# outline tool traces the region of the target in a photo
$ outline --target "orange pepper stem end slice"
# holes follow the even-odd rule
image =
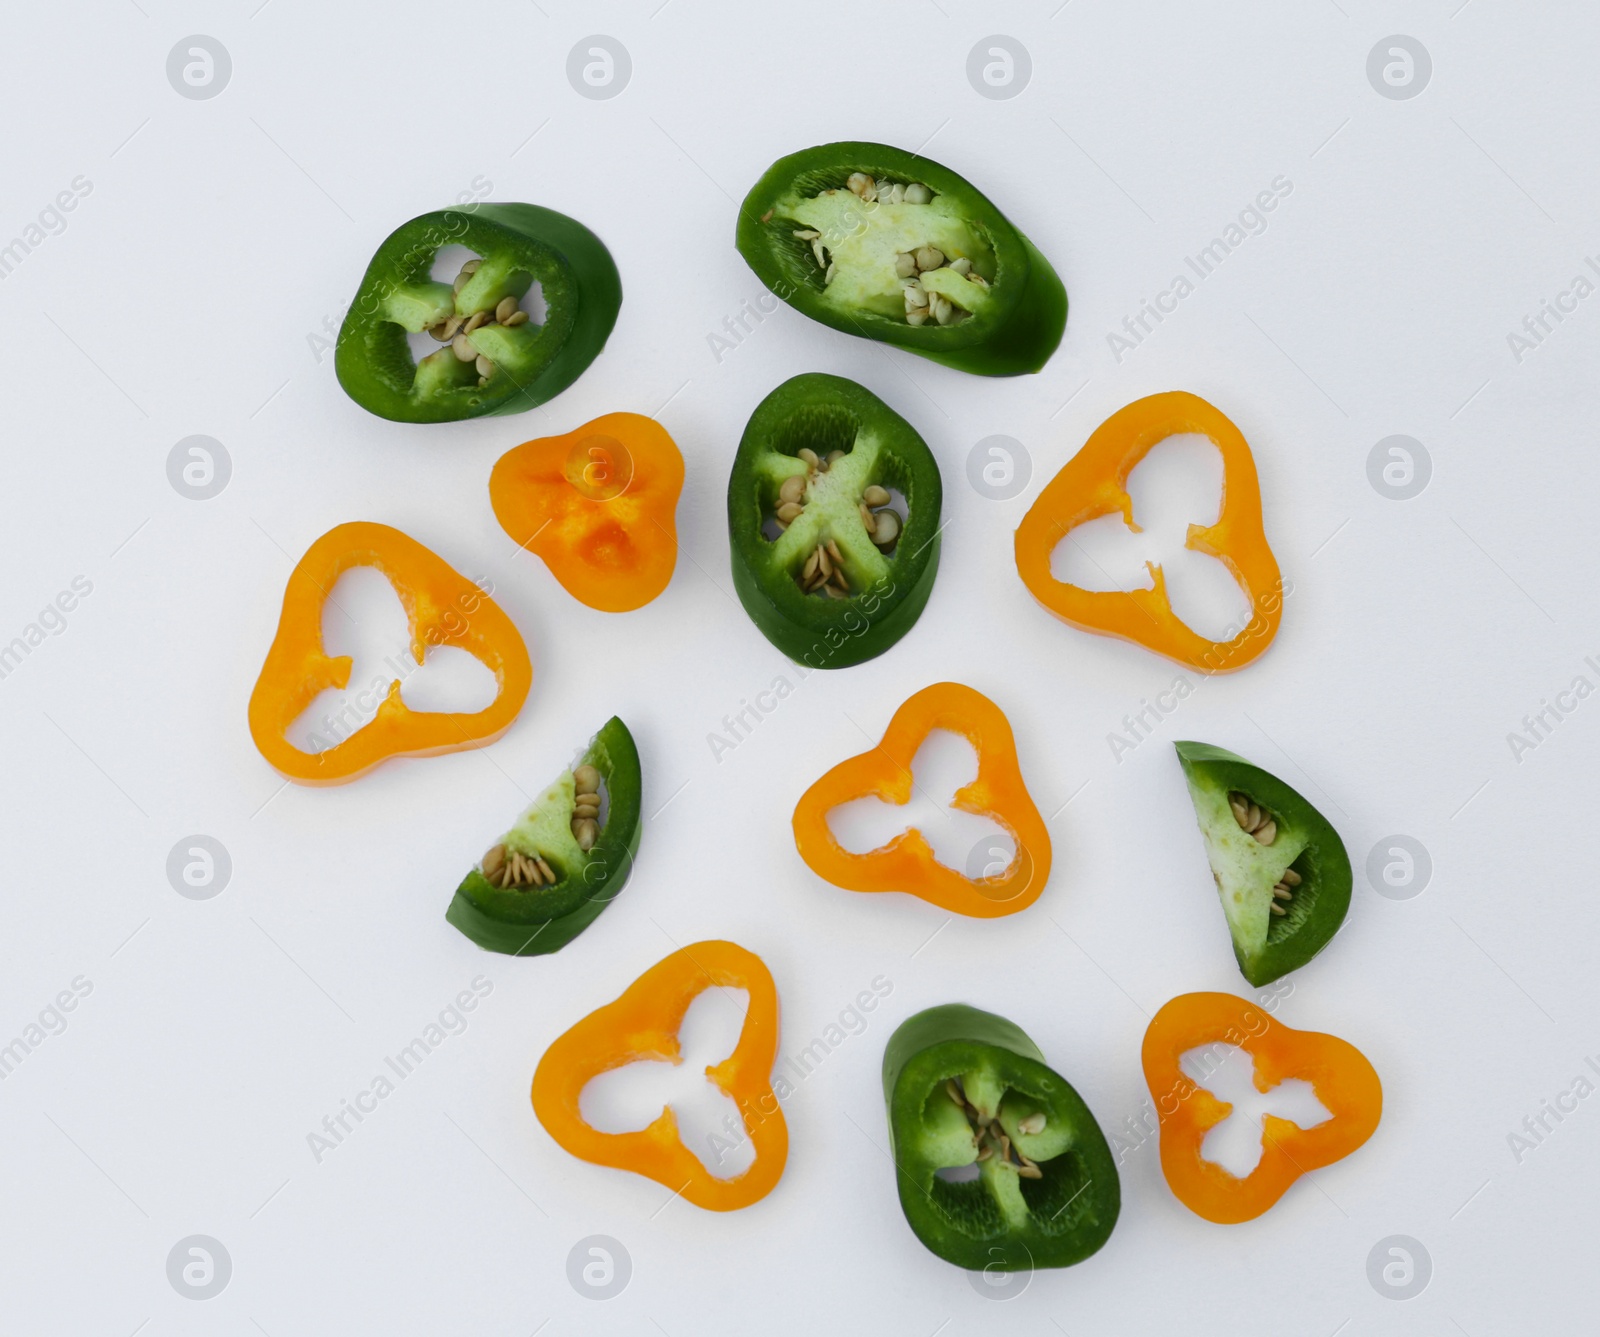
[[[675,514],[684,479],[684,459],[670,435],[655,419],[632,413],[613,413],[599,417],[568,434],[531,440],[506,453],[495,465],[490,482],[491,504],[502,527],[513,540],[542,558],[559,583],[578,601],[603,612],[632,611],[654,600],[671,581],[677,554]]]

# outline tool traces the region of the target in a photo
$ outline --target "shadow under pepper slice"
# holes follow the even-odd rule
[[[936,460],[913,427],[863,386],[842,377],[810,372],[778,385],[757,407],[744,430],[730,476],[727,505],[733,581],[741,603],[757,627],[782,653],[813,668],[845,668],[884,653],[912,628],[930,597],[938,567],[942,484]]]
[[[1254,986],[1260,987],[1305,964],[1326,945],[1344,922],[1352,893],[1352,869],[1342,839],[1316,808],[1283,781],[1233,753],[1208,744],[1182,740],[1174,745],[1184,772],[1242,975]]]
[[[1067,315],[1067,292],[1048,261],[977,188],[953,171],[921,155],[874,142],[837,142],[794,153],[776,161],[749,192],[739,211],[736,247],[767,288],[804,315],[847,333],[887,343],[953,368],[987,376],[1038,372],[1060,343]]]
[[[1071,1084],[1045,1064],[1042,1053],[1021,1029],[1002,1017],[958,1003],[919,1012],[897,1028],[885,1051],[882,1076],[901,1208],[918,1239],[938,1257],[969,1270],[1014,1271],[1075,1265],[1095,1253],[1109,1238],[1120,1211],[1120,1180],[1109,1147],[1091,1112]],[[977,1172],[964,1179],[939,1173],[970,1166]]]
[[[619,274],[606,246],[582,224],[555,211],[525,203],[484,203],[420,215],[393,231],[375,253],[340,330],[334,361],[340,384],[354,401],[379,417],[402,422],[435,423],[523,411],[549,400],[576,380],[601,351],[615,323],[622,297]],[[430,277],[435,255],[446,245],[461,245],[477,253],[454,286]],[[546,310],[543,324],[534,324],[519,304],[535,281],[540,285]],[[407,333],[431,332],[442,345],[419,362],[411,354]]]
[[[642,794],[640,761],[633,737],[621,719],[613,716],[597,733],[578,762],[555,779],[459,885],[445,918],[480,947],[512,955],[542,955],[557,951],[586,929],[622,890],[632,870],[641,834]]]
[[[1036,600],[1057,617],[1083,630],[1123,638],[1206,673],[1234,671],[1250,663],[1267,649],[1278,630],[1285,591],[1275,559],[1265,537],[1258,475],[1250,448],[1235,424],[1206,400],[1186,392],[1167,392],[1136,400],[1108,418],[1038,496],[1016,531],[1014,550],[1019,575]],[[1190,525],[1185,547],[1220,559],[1251,602],[1252,618],[1233,639],[1215,643],[1196,633],[1172,610],[1161,566],[1147,562],[1153,585],[1132,591],[1089,591],[1054,578],[1050,558],[1060,542],[1075,528],[1101,516],[1120,513],[1131,531],[1140,533],[1126,486],[1131,471],[1155,445],[1173,435],[1202,433],[1218,447],[1224,463],[1223,493],[1217,521],[1210,526]]]
[[[1357,1048],[1334,1036],[1292,1029],[1246,1000],[1228,994],[1203,992],[1180,995],[1163,1006],[1149,1024],[1142,1046],[1142,1068],[1160,1120],[1160,1160],[1170,1189],[1193,1212],[1211,1222],[1229,1224],[1255,1219],[1271,1208],[1300,1176],[1348,1156],[1371,1137],[1382,1115],[1382,1087],[1373,1066]],[[1184,1074],[1180,1064],[1185,1053],[1219,1043],[1241,1048],[1253,1058],[1255,1087],[1264,1094],[1287,1079],[1306,1081],[1332,1117],[1306,1129],[1270,1113],[1263,1118],[1262,1158],[1250,1175],[1239,1178],[1201,1155],[1205,1135],[1233,1110]]]
[[[995,702],[964,684],[945,682],[922,689],[896,710],[879,746],[836,765],[808,789],[797,806],[792,822],[797,849],[808,866],[819,876],[839,887],[862,892],[904,891],[951,912],[976,917],[996,917],[1015,913],[1035,903],[1048,879],[1052,854],[1048,830],[1023,782],[1010,723]],[[912,827],[878,849],[857,855],[842,848],[828,826],[828,813],[846,802],[871,795],[896,804],[909,803],[913,787],[912,762],[921,743],[937,728],[966,737],[978,754],[978,776],[954,795],[952,807],[993,819],[1011,834],[1017,847],[1010,866],[996,876],[973,879],[939,862],[922,832]]]
[[[542,558],[561,585],[580,602],[604,612],[632,611],[654,600],[669,584],[677,558],[676,508],[684,480],[684,461],[672,437],[653,419],[633,413],[609,413],[567,434],[528,441],[499,458],[490,477],[490,497],[497,520],[514,541]]]
[[[249,727],[260,753],[287,779],[314,786],[351,781],[390,757],[435,755],[489,744],[511,727],[531,687],[532,667],[523,641],[513,622],[488,595],[417,541],[395,528],[371,522],[350,522],[328,531],[309,548],[288,578],[278,629],[249,702]],[[330,657],[324,650],[321,631],[322,606],[341,574],[355,566],[374,566],[389,579],[407,612],[415,662],[422,664],[427,646],[452,646],[468,650],[494,673],[500,690],[489,707],[474,713],[412,711],[402,700],[400,681],[394,680],[374,719],[334,745],[316,754],[303,751],[289,742],[285,733],[324,688],[345,689],[354,663],[349,656]]]
[[[716,1211],[736,1210],[758,1202],[776,1186],[786,1163],[789,1133],[771,1079],[779,1033],[778,996],[773,978],[759,957],[732,942],[711,940],[680,948],[640,976],[619,998],[589,1015],[553,1042],[539,1062],[532,1084],[532,1104],[539,1121],[560,1146],[581,1159],[647,1176],[697,1206]],[[644,1130],[616,1134],[599,1132],[584,1120],[579,1107],[583,1088],[596,1076],[641,1059],[682,1063],[678,1032],[691,1001],[710,986],[747,990],[749,1003],[739,1039],[730,1057],[706,1069],[706,1077],[736,1103],[756,1157],[743,1173],[729,1178],[715,1177],[683,1143],[670,1105]]]

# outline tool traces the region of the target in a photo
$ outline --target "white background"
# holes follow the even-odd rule
[[[106,1],[11,9],[3,51],[5,239],[83,174],[93,191],[0,285],[5,437],[0,640],[9,640],[79,574],[94,591],[0,687],[7,878],[0,918],[0,1034],[15,1036],[79,974],[94,991],[0,1086],[4,1313],[15,1332],[138,1333],[963,1333],[1494,1333],[1586,1326],[1600,1099],[1583,1103],[1518,1163],[1506,1140],[1595,1053],[1592,753],[1600,701],[1583,704],[1519,763],[1506,736],[1600,653],[1594,580],[1596,298],[1518,363],[1505,337],[1600,249],[1593,156],[1600,26],[1576,4],[1436,3],[975,4],[495,3],[464,7]],[[1298,786],[1342,831],[1358,875],[1348,925],[1279,1004],[1280,1019],[1355,1042],[1382,1074],[1387,1108],[1373,1141],[1246,1226],[1207,1225],[1171,1197],[1149,1142],[1124,1158],[1122,1222],[1102,1253],[998,1306],[920,1246],[903,1223],[885,1150],[878,1063],[893,1025],[919,1007],[960,998],[1016,1019],[1114,1134],[1146,1099],[1137,1054],[1149,1013],[1188,989],[1242,991],[1170,742],[1180,736],[1231,746]],[[1177,673],[1145,650],[1071,631],[1038,608],[1015,576],[1010,536],[1030,501],[1103,418],[1139,395],[1194,390],[1234,418],[1256,452],[1271,542],[1295,591],[1271,652],[1243,673],[1209,681],[1120,763],[1106,736]],[[917,147],[978,183],[1053,260],[1073,298],[1065,343],[1039,376],[985,381],[849,338],[781,309],[718,361],[706,337],[762,290],[732,247],[736,201],[777,155],[840,137]],[[358,517],[397,525],[495,589],[531,647],[536,684],[520,720],[492,750],[402,763],[333,791],[285,787],[252,748],[244,713],[292,563],[328,527]],[[532,1118],[527,1084],[547,1042],[681,942],[729,936],[765,958],[782,994],[785,1054],[799,1051],[881,974],[893,993],[788,1102],[792,1153],[778,1189],[741,1214],[702,1213],[649,1181],[569,1158]],[[308,338],[338,320],[373,249],[403,219],[451,203],[475,181],[580,217],[612,248],[627,294],[611,344],[573,389],[528,415],[425,428],[380,422],[349,402]],[[806,369],[853,375],[915,423],[942,465],[947,525],[936,593],[913,633],[877,661],[800,681],[730,597],[723,487],[743,421],[774,384]],[[972,683],[1008,711],[1057,859],[1039,904],[1002,922],[956,922],[913,898],[853,896],[818,881],[794,854],[788,817],[807,783],[876,736],[906,695],[943,677]],[[688,460],[675,579],[650,607],[613,617],[580,607],[493,523],[485,482],[502,451],[616,409],[660,415]],[[639,738],[651,819],[625,896],[559,956],[516,961],[480,952],[441,918],[462,870],[611,712]],[[480,972],[494,987],[471,1021],[319,1165],[305,1138]],[[1280,173],[1294,189],[1255,235],[1120,364],[1105,339]],[[996,432],[1024,443],[1034,476],[1015,500],[986,501],[966,484],[967,452]],[[220,1297],[196,1304],[167,1283],[167,1251],[196,1232],[224,1242],[234,1274]],[[1420,897],[1381,899],[1364,876],[1368,850],[1394,832],[1422,841],[1435,869]],[[565,78],[567,52],[598,30],[631,53],[632,83],[611,101],[580,98]],[[180,899],[165,878],[168,850],[194,832],[224,843],[234,875],[214,900]],[[1421,1297],[1397,1304],[1367,1282],[1368,1250],[1392,1233],[1422,1241],[1435,1272]],[[234,476],[215,500],[189,501],[167,483],[167,452],[195,432],[225,443]],[[166,80],[168,50],[194,32],[225,44],[234,70],[220,97],[187,101]],[[1432,83],[1414,100],[1383,99],[1366,79],[1368,50],[1400,32],[1432,53]],[[1368,451],[1395,432],[1424,442],[1434,477],[1414,500],[1390,501],[1367,481]],[[569,1249],[594,1233],[622,1242],[634,1273],[620,1297],[597,1304],[567,1283]],[[965,77],[968,51],[998,31],[1031,53],[1032,82],[1011,100],[981,98]],[[719,762],[707,734],[780,675],[798,690]]]

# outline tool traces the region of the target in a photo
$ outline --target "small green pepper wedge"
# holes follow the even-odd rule
[[[1233,753],[1208,744],[1181,740],[1175,746],[1189,789],[1242,974],[1252,986],[1264,986],[1306,963],[1328,943],[1345,919],[1351,897],[1353,872],[1341,837],[1315,807],[1283,781]]]
[[[376,251],[342,325],[335,350],[336,375],[349,397],[375,415],[400,422],[437,423],[524,411],[545,402],[569,386],[597,357],[614,327],[622,297],[619,273],[604,243],[580,223],[555,211],[524,203],[485,203],[420,215],[395,230]],[[453,285],[430,277],[435,255],[446,245],[461,245],[476,253]],[[519,304],[535,282],[540,285],[546,310],[543,324],[534,324]],[[415,362],[406,335],[427,330],[442,346]]]
[[[1068,306],[1065,288],[1048,261],[977,188],[950,169],[917,154],[874,142],[838,142],[794,153],[775,162],[749,192],[739,212],[736,247],[767,288],[804,315],[846,333],[885,342],[958,370],[998,377],[1039,371],[1063,338]]]
[[[937,462],[916,430],[876,396],[852,380],[810,372],[783,382],[762,401],[748,421],[735,458],[728,487],[728,517],[733,583],[743,606],[758,628],[780,651],[812,668],[843,668],[882,654],[910,630],[929,600],[938,566],[942,483]]]
[[[1120,1211],[1120,1181],[1112,1155],[1097,1121],[1072,1086],[1044,1063],[1041,1052],[1021,1029],[1004,1018],[959,1003],[926,1009],[905,1021],[890,1038],[883,1061],[883,1082],[901,1206],[913,1233],[936,1255],[968,1270],[1013,1271],[1074,1265],[1096,1252],[1108,1240]],[[964,1176],[941,1173],[973,1166]]]
[[[625,886],[637,853],[641,830],[642,794],[640,761],[633,737],[621,719],[613,716],[593,738],[580,761],[557,777],[459,885],[445,916],[448,921],[482,948],[512,955],[543,955],[559,950],[591,924]],[[584,794],[599,796],[597,803],[581,804]]]

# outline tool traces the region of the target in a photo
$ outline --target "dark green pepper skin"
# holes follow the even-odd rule
[[[335,367],[341,385],[353,400],[377,416],[400,422],[437,423],[524,411],[545,402],[569,386],[596,359],[614,327],[622,297],[619,273],[604,243],[580,223],[555,211],[524,203],[486,203],[420,215],[393,231],[374,255],[342,325],[336,346]],[[407,329],[419,330],[424,298],[406,309],[409,325],[396,322],[395,298],[428,290],[459,314],[467,314],[430,280],[430,267],[440,247],[462,244],[498,266],[503,260],[510,282],[493,289],[520,298],[534,280],[540,283],[547,309],[546,323],[472,336],[497,367],[487,386],[480,389],[472,363],[452,365],[453,353],[439,359],[438,375],[420,374],[407,344]]]
[[[1022,1030],[1004,1018],[959,1003],[924,1010],[904,1022],[889,1040],[883,1063],[883,1084],[900,1200],[909,1226],[925,1246],[942,1259],[970,1270],[1014,1271],[1074,1265],[1095,1253],[1108,1240],[1120,1210],[1120,1181],[1110,1149],[1094,1117],[1072,1086],[1044,1063],[1042,1054]],[[1066,1144],[1047,1158],[1036,1158],[1044,1177],[1024,1180],[992,1158],[980,1165],[980,1178],[958,1184],[940,1179],[938,1169],[972,1162],[976,1147],[954,1156],[959,1141],[935,1124],[966,1121],[944,1091],[947,1080],[960,1079],[970,1095],[979,1086],[973,1075],[982,1073],[995,1091],[1006,1090],[998,1109],[1000,1122],[1017,1146],[1017,1108],[1043,1111],[1047,1118],[1041,1135]],[[1005,1191],[996,1191],[1000,1179],[1008,1181]],[[1010,1193],[1011,1183],[1020,1191],[1020,1200]]]
[[[760,631],[785,655],[812,668],[843,668],[881,655],[910,630],[930,598],[938,566],[942,482],[936,460],[914,427],[864,387],[843,377],[808,372],[782,383],[760,403],[746,425],[733,465],[728,488],[728,519],[733,582],[741,603]],[[808,554],[793,555],[762,533],[763,522],[776,510],[777,483],[762,458],[777,454],[795,459],[798,449],[808,445],[824,457],[831,448],[851,450],[858,436],[871,436],[881,463],[873,478],[905,495],[909,515],[897,544],[882,572],[870,580],[852,581],[853,595],[837,600],[802,592],[795,578]],[[849,542],[871,546],[857,514],[843,519],[854,531],[837,537],[846,550],[846,576],[851,575]]]
[[[976,187],[948,168],[919,155],[886,145],[868,142],[836,142],[794,153],[776,161],[751,189],[739,210],[736,247],[767,289],[806,316],[844,332],[891,344],[955,369],[988,376],[1007,376],[1040,371],[1060,343],[1069,306],[1064,285],[1047,260]],[[830,302],[808,242],[792,235],[804,225],[785,214],[789,198],[843,188],[854,171],[902,182],[921,182],[949,200],[994,253],[990,308],[957,324],[912,326],[890,314]],[[868,218],[875,205],[862,203],[861,218]]]
[[[637,854],[642,826],[642,780],[639,756],[632,735],[620,718],[613,717],[597,732],[581,762],[595,766],[603,778],[609,804],[606,821],[583,866],[563,869],[554,857],[550,858],[559,881],[550,886],[517,890],[493,886],[476,866],[459,885],[445,919],[482,948],[511,955],[542,955],[558,951],[587,928],[624,888]]]
[[[1193,800],[1227,919],[1239,968],[1248,983],[1259,988],[1306,964],[1327,944],[1342,924],[1351,900],[1352,869],[1341,837],[1314,806],[1284,782],[1232,752],[1204,743],[1181,741],[1174,744]],[[1275,818],[1278,832],[1271,846],[1260,846],[1239,827],[1226,802],[1229,792],[1241,792]],[[1280,917],[1266,909],[1282,866],[1292,867],[1303,878]]]

